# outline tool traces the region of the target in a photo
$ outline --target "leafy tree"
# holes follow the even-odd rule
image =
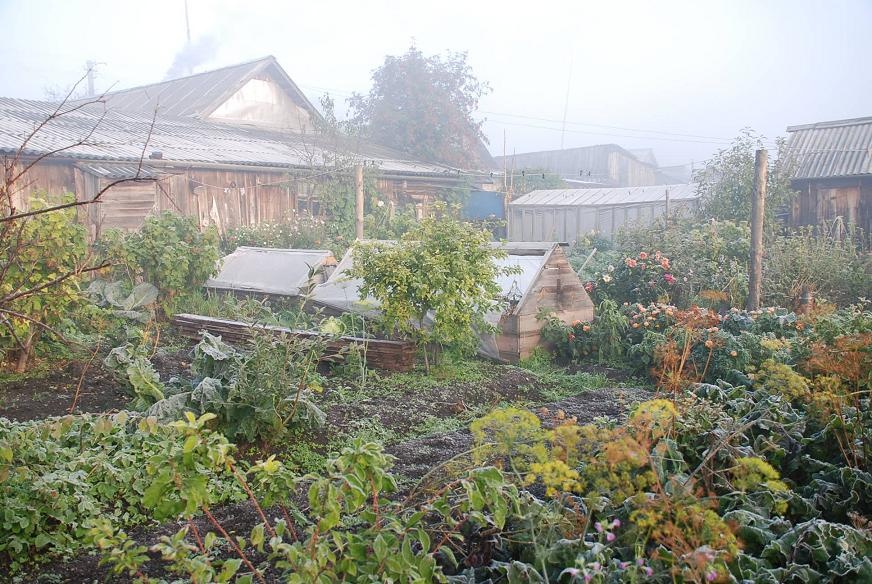
[[[705,167],[694,174],[694,180],[697,184],[702,203],[701,212],[704,217],[721,220],[746,221],[750,219],[752,198],[754,193],[755,167],[755,151],[764,147],[762,136],[746,128],[737,138],[729,148],[721,150],[707,163]],[[767,219],[770,223],[777,213],[790,203],[795,193],[790,186],[790,181],[783,155],[784,145],[783,139],[778,139],[778,155],[774,163],[770,162],[767,188],[766,211]]]
[[[37,214],[9,225],[0,241],[0,264],[3,274],[0,284],[3,326],[0,341],[3,346],[14,347],[17,352],[16,369],[20,372],[25,370],[32,354],[34,345],[42,332],[60,323],[71,307],[80,297],[79,285],[87,256],[87,238],[85,228],[76,223],[76,210],[69,208],[50,212]],[[48,204],[40,197],[31,201],[31,210],[36,211],[48,208]]]
[[[498,306],[500,290],[495,278],[505,272],[493,261],[505,254],[490,244],[490,233],[473,228],[470,224],[447,218],[426,218],[404,235],[398,243],[373,242],[357,244],[354,254],[354,266],[349,275],[363,279],[360,296],[372,296],[379,301],[386,325],[415,339],[419,344],[436,343],[469,349],[475,345],[474,327],[488,327],[483,317]],[[424,326],[428,312],[433,320],[432,327]],[[429,360],[425,349],[425,360],[429,368]]]
[[[413,46],[402,56],[387,56],[382,66],[373,72],[373,85],[368,95],[355,94],[349,101],[353,116],[352,122],[359,127],[365,136],[387,146],[431,160],[460,167],[469,167],[470,159],[477,159],[476,149],[484,138],[481,128],[483,122],[473,119],[480,98],[489,91],[489,86],[476,78],[467,62],[467,53],[448,53],[444,56],[426,56]]]

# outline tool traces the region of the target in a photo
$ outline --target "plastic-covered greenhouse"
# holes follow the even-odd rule
[[[479,352],[485,356],[502,361],[515,362],[530,355],[541,342],[540,332],[544,323],[536,318],[540,308],[548,308],[557,316],[568,323],[577,320],[587,321],[593,317],[593,305],[577,275],[571,267],[561,245],[550,243],[510,243],[503,246],[508,255],[497,261],[500,267],[519,267],[521,273],[501,276],[498,281],[503,297],[512,301],[504,312],[495,312],[485,316],[488,322],[498,327],[498,334],[480,333]],[[353,312],[371,316],[378,314],[378,302],[373,298],[360,298],[361,280],[347,276],[353,264],[353,249],[348,251],[331,276],[313,289],[310,301],[332,314]]]
[[[281,249],[276,248],[238,247],[235,251],[223,258],[219,274],[206,282],[205,286],[210,289],[246,294],[296,297],[305,294],[314,285],[324,281],[329,270],[337,264],[332,252],[325,250]]]

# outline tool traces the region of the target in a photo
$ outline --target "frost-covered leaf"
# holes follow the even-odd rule
[[[188,403],[191,392],[183,392],[161,400],[150,406],[145,412],[145,416],[153,416],[162,421],[174,421],[180,419],[185,411],[188,409]]]

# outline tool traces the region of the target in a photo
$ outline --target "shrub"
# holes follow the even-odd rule
[[[404,235],[398,243],[358,243],[354,252],[354,266],[349,275],[362,279],[360,297],[372,296],[379,301],[385,324],[388,328],[410,336],[421,345],[432,343],[450,345],[470,351],[476,346],[475,328],[489,331],[492,327],[484,320],[484,316],[501,305],[497,276],[508,272],[498,267],[494,260],[505,253],[490,245],[490,233],[472,229],[466,224],[446,217],[440,219],[428,218]],[[432,321],[432,326],[426,323],[428,316]]]
[[[595,293],[597,297],[603,299],[607,298],[619,303],[648,303],[657,301],[668,302],[677,281],[670,259],[659,251],[641,251],[634,255],[626,257],[617,266],[609,265],[586,289]]]
[[[322,392],[322,379],[316,368],[324,350],[323,341],[288,338],[276,338],[268,333],[256,335],[249,350],[241,352],[226,344],[219,338],[206,333],[195,348],[191,367],[193,378],[190,382],[177,381],[163,389],[167,397],[153,403],[145,413],[166,421],[177,420],[186,411],[216,416],[215,426],[229,438],[252,442],[256,440],[271,442],[281,439],[291,427],[320,426],[326,417],[312,400],[312,394]]]
[[[650,226],[634,229],[622,230],[617,237],[619,247],[626,253],[634,255],[638,249],[654,249],[674,260],[679,273],[675,273],[676,279],[670,293],[670,301],[680,307],[685,308],[695,304],[716,308],[743,305],[747,294],[748,282],[748,265],[750,242],[750,230],[748,222],[719,221],[713,220],[702,223],[692,220],[684,220],[670,224],[668,229],[659,221]]]
[[[240,226],[227,232],[221,240],[221,247],[227,253],[234,251],[238,246],[246,246],[296,249],[313,249],[337,245],[338,242],[327,233],[327,222],[322,218],[316,217],[305,211],[300,212],[294,211],[283,221],[272,223],[260,223],[249,226]],[[346,243],[332,250],[336,253],[341,253],[347,245],[347,239]]]
[[[3,276],[0,280],[0,297],[4,298],[0,342],[5,350],[14,352],[17,359],[16,368],[20,372],[26,369],[37,341],[45,332],[44,326],[55,327],[81,298],[79,286],[87,254],[86,228],[76,223],[74,208],[35,215],[6,226],[16,235],[3,238],[3,246],[0,250],[0,263],[3,267]],[[43,199],[35,198],[31,204],[33,210],[49,207]]]
[[[131,280],[141,279],[154,285],[165,295],[170,298],[180,293],[193,291],[199,288],[217,271],[219,258],[218,235],[213,226],[201,232],[194,218],[177,215],[170,212],[164,212],[160,215],[147,217],[141,231],[133,233],[107,232],[100,246],[106,256],[119,263]]]

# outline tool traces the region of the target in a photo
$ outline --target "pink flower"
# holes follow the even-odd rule
[[[613,520],[612,525],[613,528],[617,528],[621,526],[621,521],[617,518]]]
[[[628,258],[625,260],[625,264],[630,268],[634,268],[638,265],[637,264],[636,260],[632,258]]]
[[[643,569],[647,577],[648,576],[652,576],[654,571],[653,570],[650,566],[645,566],[644,569]]]
[[[606,538],[608,542],[611,542],[615,540],[616,536],[612,532],[608,532],[606,535]]]
[[[601,523],[600,522],[596,522],[594,525],[595,530],[599,533],[602,533],[603,531],[603,527]]]
[[[706,577],[707,581],[712,582],[716,580],[718,576],[718,573],[714,570],[710,570],[710,571],[706,573]]]
[[[670,284],[673,284],[676,280],[676,278],[670,273],[665,273],[663,277],[666,282]]]
[[[646,260],[648,259],[648,255],[645,251],[639,253],[639,258],[642,260]]]

